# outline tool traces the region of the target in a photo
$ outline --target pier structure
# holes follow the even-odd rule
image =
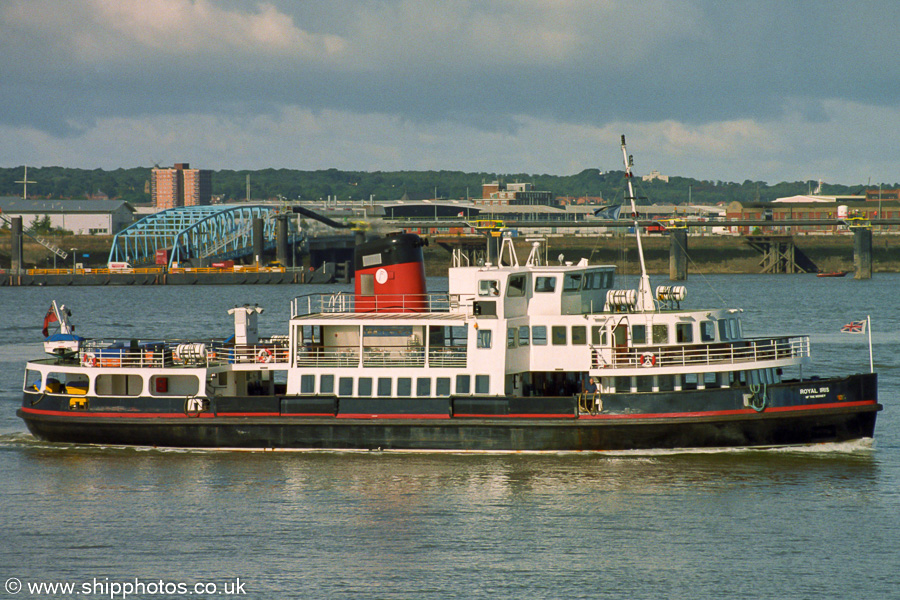
[[[793,236],[787,235],[754,235],[745,237],[746,243],[763,255],[760,261],[761,273],[780,274],[812,273],[820,271],[816,264],[798,248],[794,242]]]
[[[873,248],[871,223],[867,221],[851,224],[850,229],[854,235],[854,267],[855,273],[854,278],[864,280],[871,279],[872,275],[872,254]]]
[[[671,281],[683,281],[687,279],[688,269],[688,241],[687,228],[683,226],[669,228],[670,242],[669,273]]]

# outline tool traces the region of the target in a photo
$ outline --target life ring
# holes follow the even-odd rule
[[[273,362],[273,355],[271,351],[267,348],[263,348],[258,351],[257,356],[257,363],[269,363]]]
[[[99,363],[97,358],[92,354],[85,354],[82,359],[82,365],[86,367],[97,367]]]
[[[651,352],[646,352],[641,355],[640,360],[640,367],[652,367],[656,365],[657,360],[655,354]]]

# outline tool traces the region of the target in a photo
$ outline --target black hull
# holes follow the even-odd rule
[[[726,447],[765,447],[848,441],[873,437],[878,404],[862,407],[726,417],[709,417],[593,420],[581,419],[449,419],[441,421],[422,419],[328,419],[304,417],[231,417],[134,419],[125,417],[109,418],[42,416],[20,414],[36,437],[53,442],[172,447],[221,448],[265,448],[523,451],[596,451]]]
[[[497,451],[600,451],[722,447],[766,447],[849,441],[873,436],[877,409],[873,407],[867,411],[834,411],[775,417],[728,418],[655,419],[651,422],[630,423],[616,422],[586,423],[543,419],[538,422],[517,421],[499,423],[494,420],[438,423],[413,420],[402,422],[347,420],[338,423],[291,417],[259,418],[160,419],[148,424],[145,419],[117,419],[115,423],[100,419],[27,418],[28,428],[36,437],[54,442],[144,446],[214,448],[398,449],[406,450]]]

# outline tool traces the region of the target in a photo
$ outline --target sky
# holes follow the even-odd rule
[[[204,169],[336,169],[364,171],[429,170],[570,175],[589,168],[622,169],[621,135],[625,133],[637,176],[651,171],[706,180],[777,182],[815,180],[848,185],[900,182],[900,64],[895,51],[900,5],[897,1],[550,0],[446,1],[398,0],[2,0],[0,14],[0,166],[55,166],[110,169],[185,163]]]

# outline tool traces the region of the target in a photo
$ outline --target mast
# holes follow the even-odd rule
[[[640,263],[641,272],[636,307],[637,311],[646,312],[654,311],[656,306],[650,283],[649,277],[646,268],[641,239],[632,181],[633,175],[632,171],[633,157],[627,154],[625,138],[624,133],[621,137],[621,144],[625,169],[625,175],[628,187],[628,194],[631,205],[632,216],[637,247]]]

